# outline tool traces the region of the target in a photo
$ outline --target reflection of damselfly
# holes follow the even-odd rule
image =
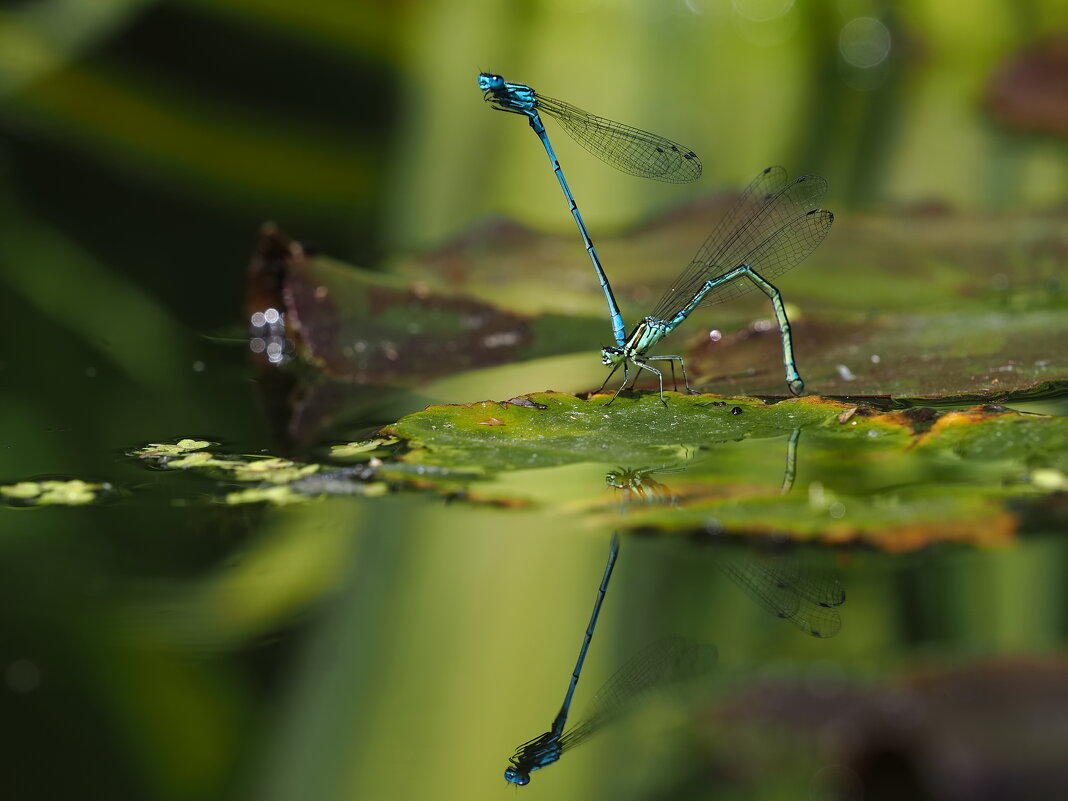
[[[652,468],[643,467],[637,468],[618,467],[605,473],[606,486],[618,491],[623,506],[634,505],[677,504],[680,498],[673,490],[654,476],[685,472],[690,465],[671,467],[664,466]],[[791,492],[796,478],[798,445],[802,429],[794,428],[787,439],[785,455],[785,465],[780,488],[780,494],[785,495]]]
[[[590,619],[562,706],[549,731],[519,747],[511,759],[511,765],[504,774],[507,781],[520,786],[530,782],[530,772],[547,766],[558,760],[565,746],[563,731],[573,696],[592,637],[618,554],[619,546],[618,535],[613,534],[609,555]]]
[[[640,504],[676,503],[677,497],[667,486],[653,478],[653,474],[682,473],[685,467],[629,468],[620,467],[605,473],[606,486],[619,491],[623,505]]]
[[[504,772],[507,780],[520,785],[530,783],[530,772],[547,766],[559,760],[563,753],[571,750],[587,740],[605,726],[623,716],[647,697],[661,690],[696,679],[712,670],[718,654],[715,647],[682,638],[665,638],[646,646],[619,669],[594,696],[583,719],[565,732],[558,732],[554,729],[520,746],[511,759],[511,766]]]
[[[815,637],[826,638],[834,636],[841,629],[841,620],[837,608],[845,602],[845,593],[833,571],[801,566],[794,555],[787,553],[756,553],[746,550],[730,553],[722,553],[717,563],[723,572],[766,609],[778,617],[788,620],[803,631]],[[797,469],[797,454],[801,428],[795,428],[788,438],[786,450],[786,464],[780,491],[781,496],[789,494],[794,486]]]
[[[579,723],[564,731],[573,696],[618,553],[618,538],[613,536],[610,552],[591,617],[563,704],[549,731],[519,746],[512,757],[504,775],[508,782],[518,785],[528,785],[532,772],[553,764],[566,752],[584,742],[605,726],[623,715],[643,698],[658,690],[699,676],[709,671],[715,662],[716,648],[677,638],[670,638],[653,643],[642,650],[617,671],[595,695],[584,718]]]
[[[845,592],[834,572],[800,565],[796,557],[789,553],[756,553],[747,549],[720,553],[716,563],[727,576],[766,609],[779,618],[787,620],[804,632],[818,638],[828,638],[837,634],[841,627],[841,620],[837,608],[845,602]]]

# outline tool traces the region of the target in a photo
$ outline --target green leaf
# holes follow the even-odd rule
[[[426,468],[418,483],[453,493],[466,472],[466,494],[473,499],[512,504],[536,504],[588,514],[591,525],[709,534],[773,535],[826,543],[864,542],[889,550],[911,549],[939,541],[993,544],[1011,539],[1025,514],[1042,513],[1068,467],[1068,419],[1019,413],[992,406],[943,413],[923,408],[882,414],[871,407],[811,396],[770,404],[748,397],[686,396],[668,392],[666,407],[654,393],[618,398],[606,408],[607,395],[585,400],[557,393],[539,393],[505,403],[489,401],[460,406],[436,406],[406,417],[383,431],[408,442],[401,464]],[[388,463],[382,471],[399,478],[404,474]]]
[[[279,505],[304,502],[314,497],[332,495],[360,495],[371,497],[382,495],[387,489],[385,484],[371,480],[375,474],[370,470],[357,475],[347,467],[335,472],[332,466],[313,462],[304,463],[267,455],[219,455],[202,449],[212,444],[204,440],[183,439],[173,444],[152,444],[132,451],[128,454],[153,463],[160,469],[170,471],[188,471],[218,483],[241,482],[255,486],[222,494],[221,501],[230,505],[264,502]],[[353,448],[362,454],[369,454],[376,449],[392,444],[390,439],[380,438],[364,443],[351,443],[346,446],[337,446],[338,450]]]
[[[65,480],[24,481],[9,485],[0,485],[0,496],[11,505],[24,506],[47,506],[51,505],[72,506],[86,505],[97,501],[101,495],[113,489],[106,483],[92,483],[77,479]]]
[[[149,458],[177,456],[194,451],[199,451],[212,445],[209,441],[186,438],[180,440],[176,443],[153,443],[130,453],[143,458]]]
[[[352,442],[333,445],[330,449],[330,456],[334,459],[342,459],[363,460],[371,458],[376,454],[384,452],[384,449],[399,442],[394,438],[377,438],[365,441]]]

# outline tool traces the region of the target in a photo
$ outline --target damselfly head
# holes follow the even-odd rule
[[[623,359],[623,349],[618,347],[606,346],[602,348],[602,363],[606,366],[617,364]]]
[[[481,73],[478,78],[479,87],[483,92],[499,90],[504,87],[505,82],[502,76],[488,73]]]
[[[530,777],[529,773],[521,771],[514,767],[510,767],[505,770],[504,775],[505,779],[510,783],[520,786],[524,786],[530,783]]]

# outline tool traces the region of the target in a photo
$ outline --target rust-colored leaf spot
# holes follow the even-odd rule
[[[939,416],[927,431],[920,438],[917,444],[924,445],[943,436],[951,429],[963,426],[972,426],[1000,418],[1016,417],[1016,413],[1001,407],[989,406],[978,406],[965,410],[951,411]]]
[[[869,533],[867,537],[859,538],[888,552],[902,553],[927,547],[936,542],[947,542],[986,547],[1004,546],[1012,543],[1017,529],[1017,519],[1011,512],[999,510],[992,506],[989,514],[952,520],[904,524]]]

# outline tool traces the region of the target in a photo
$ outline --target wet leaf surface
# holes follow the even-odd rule
[[[481,475],[466,488],[473,499],[520,504],[537,503],[588,513],[593,524],[684,533],[764,535],[827,543],[865,543],[889,550],[908,550],[941,541],[993,544],[1009,541],[1018,530],[1018,506],[1039,507],[1062,485],[1053,480],[1068,470],[1068,419],[1025,414],[990,406],[946,413],[924,408],[882,413],[866,406],[807,396],[771,404],[749,397],[684,396],[670,393],[666,408],[653,393],[621,398],[605,408],[606,395],[584,400],[554,392],[529,396],[534,405],[488,402],[459,406],[437,406],[402,419],[386,432],[407,441],[411,450],[400,459],[407,465]],[[458,483],[451,474],[439,487],[453,493]],[[431,471],[421,476],[424,487],[439,483]]]

